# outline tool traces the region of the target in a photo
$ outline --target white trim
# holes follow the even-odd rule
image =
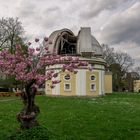
[[[99,71],[99,84],[98,82],[99,86],[99,95],[102,95],[102,91],[101,93],[102,89],[102,73],[103,72]]]
[[[91,92],[96,91],[96,84],[95,83],[91,83],[90,85],[90,90]],[[94,85],[94,89],[91,88],[92,86],[93,85]]]
[[[104,71],[100,71],[99,74],[99,95],[104,95],[104,90],[105,92],[104,86],[104,82],[105,78],[104,75],[105,75]],[[103,68],[105,67],[100,67]]]
[[[105,93],[105,82],[104,84],[105,80],[105,72],[103,71],[101,71],[102,75],[102,95],[106,94]]]
[[[64,83],[64,91],[71,91],[71,83]],[[68,89],[66,89],[65,85],[68,84],[70,88]]]
[[[76,95],[79,96],[85,96],[86,94],[86,71],[88,70],[84,69],[78,69],[78,73],[76,75]]]

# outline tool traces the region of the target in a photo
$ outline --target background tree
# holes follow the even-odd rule
[[[139,76],[138,72],[137,72],[133,70],[130,72],[126,73],[125,82],[125,87],[127,87],[128,91],[133,91],[134,89],[134,84],[135,80],[138,80],[139,78]]]
[[[121,90],[121,88],[123,85],[121,81],[121,69],[119,64],[113,63],[115,64],[111,64],[109,67],[109,68],[112,73],[112,77],[113,81],[112,85],[113,83],[113,91],[117,91]]]
[[[127,85],[127,87],[125,86],[126,80],[126,76],[129,71],[132,67],[134,63],[134,61],[131,57],[131,56],[126,53],[120,52],[115,52],[114,49],[109,47],[108,45],[104,44],[102,45],[103,51],[103,56],[106,61],[108,65],[108,66],[107,70],[108,68],[111,72],[112,70],[113,82],[113,90],[118,91],[124,90],[124,89],[129,87]]]
[[[106,44],[102,44],[101,47],[102,45],[103,53],[103,57],[106,61],[109,66],[112,64],[115,64],[116,63],[115,58],[115,53],[113,48],[111,48]]]
[[[14,51],[15,45],[22,42],[22,36],[24,32],[22,25],[22,23],[17,19],[19,18],[1,18],[0,21],[0,49],[7,48],[12,52]]]
[[[8,17],[10,18],[1,18],[0,21],[0,50],[5,49],[7,49],[13,53],[14,53],[16,44],[21,44],[22,48],[26,51],[27,51],[27,47],[24,42],[23,36],[24,30],[22,26],[22,24],[19,20],[18,18],[12,18]],[[5,87],[9,86],[9,87],[9,88],[12,92],[12,88],[18,86],[14,84],[17,84],[17,82],[14,78],[14,77],[9,76],[5,76],[4,74],[0,72],[0,78],[1,82],[0,85],[3,87]],[[9,80],[10,82],[10,84],[9,84]],[[12,85],[10,86],[9,85],[10,85]]]
[[[25,129],[26,128],[30,128],[34,126],[38,125],[36,118],[39,112],[39,108],[35,103],[34,99],[38,88],[39,87],[46,81],[48,80],[52,80],[51,88],[54,88],[55,84],[57,84],[61,82],[62,81],[55,80],[59,73],[66,70],[71,72],[78,73],[75,69],[79,67],[80,66],[87,66],[87,62],[80,61],[78,57],[65,56],[61,57],[61,56],[55,54],[55,49],[53,54],[51,54],[48,50],[48,46],[45,46],[45,48],[41,47],[41,46],[35,49],[31,47],[28,48],[27,53],[23,50],[21,45],[16,45],[15,52],[13,53],[5,49],[0,52],[0,67],[1,71],[7,75],[14,76],[16,80],[22,82],[24,87],[25,91],[22,91],[22,98],[24,103],[24,107],[21,111],[17,116],[18,121],[21,123],[21,128]],[[62,69],[58,72],[53,71],[55,70],[42,71],[45,67],[49,67],[56,64],[63,64]],[[52,42],[45,38],[44,40],[48,43],[45,44],[47,45]],[[35,42],[39,42],[39,39],[35,39]],[[31,43],[28,44],[31,45]]]
[[[134,61],[131,56],[126,53],[120,52],[116,52],[115,55],[115,62],[120,65],[121,73],[122,77],[127,73],[129,69],[133,66],[134,62]]]

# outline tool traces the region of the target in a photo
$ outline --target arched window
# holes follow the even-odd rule
[[[60,38],[59,45],[58,54],[62,55],[65,54],[76,54],[76,49],[77,37],[66,32],[66,33],[61,36]]]

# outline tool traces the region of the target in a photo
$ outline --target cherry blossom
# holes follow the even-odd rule
[[[26,51],[21,48],[23,48],[20,44],[16,45],[15,50],[12,54],[9,50],[5,49],[1,51],[0,52],[0,69],[4,74],[15,77],[15,79],[19,81],[23,84],[25,91],[22,92],[21,96],[25,105],[24,107],[17,116],[17,120],[21,123],[21,128],[25,128],[27,129],[37,125],[36,117],[39,112],[39,108],[34,102],[35,94],[37,90],[40,86],[44,84],[45,81],[49,80],[52,82],[50,86],[50,88],[54,88],[56,84],[58,84],[62,81],[56,79],[60,72],[64,72],[66,71],[73,72],[75,75],[78,71],[76,69],[82,66],[84,67],[88,65],[88,63],[84,61],[80,61],[78,57],[66,56],[60,56],[56,54],[56,50],[54,51],[52,55],[49,51],[49,47],[48,45],[53,43],[48,38],[44,38],[45,43],[46,41],[46,46],[41,45],[39,39],[37,38],[34,40],[39,46],[35,48],[32,47],[31,42],[27,43],[28,47]],[[57,64],[60,64],[62,67],[59,72],[52,69],[45,69]]]
[[[51,80],[52,78],[56,78],[58,75],[58,73],[55,73],[53,70],[42,73],[42,69],[46,67],[47,66],[52,66],[56,64],[63,64],[61,71],[66,71],[74,72],[76,75],[77,71],[73,69],[75,69],[81,66],[86,66],[89,64],[88,63],[84,61],[80,61],[78,57],[66,56],[62,56],[55,54],[50,54],[48,45],[51,44],[52,43],[48,38],[44,38],[44,39],[47,43],[46,47],[45,45],[43,51],[44,51],[42,55],[41,51],[42,51],[40,47],[37,47],[36,49],[30,46],[33,43],[29,42],[28,45],[28,47],[27,52],[24,52],[21,45],[16,45],[15,52],[14,54],[5,49],[0,52],[0,67],[3,73],[4,73],[7,75],[14,76],[16,80],[21,81],[26,85],[28,83],[29,83],[34,80],[34,82],[32,85],[34,84],[35,85],[38,87],[43,84],[46,80]],[[37,37],[34,42],[39,43],[39,39]],[[57,83],[56,81],[55,84]]]

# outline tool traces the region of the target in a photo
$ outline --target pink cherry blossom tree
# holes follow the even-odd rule
[[[37,90],[44,82],[48,80],[52,80],[52,83],[51,88],[54,88],[56,83],[57,84],[61,82],[62,81],[54,80],[58,75],[59,73],[54,71],[53,69],[45,72],[45,67],[48,67],[57,64],[62,64],[62,69],[59,71],[68,71],[72,72],[76,74],[77,73],[76,69],[81,66],[87,66],[88,64],[87,62],[81,61],[80,61],[78,57],[67,56],[63,56],[63,57],[56,54],[55,49],[52,55],[49,51],[48,45],[52,43],[49,39],[45,37],[44,39],[46,46],[42,47],[40,42],[38,38],[34,39],[36,44],[37,42],[39,47],[34,48],[30,46],[33,44],[29,42],[27,51],[23,50],[21,45],[16,45],[16,48],[14,53],[12,53],[6,49],[1,51],[0,54],[0,69],[4,74],[15,77],[16,80],[20,81],[23,85],[22,93],[21,96],[23,100],[24,106],[24,107],[17,115],[17,119],[20,123],[22,129],[27,129],[32,127],[38,125],[36,118],[40,111],[39,112],[39,108],[35,103],[35,95],[37,91]]]

